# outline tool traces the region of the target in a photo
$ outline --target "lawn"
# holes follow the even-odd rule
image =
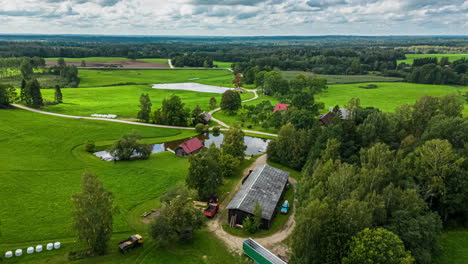
[[[161,107],[162,101],[174,94],[179,96],[187,108],[194,109],[197,104],[205,111],[209,111],[209,101],[211,97],[215,97],[219,105],[221,101],[222,94],[198,92],[179,90],[168,90],[154,89],[147,85],[130,85],[126,86],[114,86],[95,88],[66,88],[62,89],[64,104],[50,105],[42,109],[51,112],[74,115],[87,116],[94,114],[116,114],[121,118],[130,119],[135,118],[139,109],[139,98],[142,93],[148,93],[152,102],[152,109],[155,110]],[[45,88],[42,92],[44,98],[51,101],[54,101],[54,90]],[[253,93],[243,93],[242,99],[253,98]]]
[[[350,84],[330,85],[327,91],[323,92],[316,97],[316,102],[322,102],[326,105],[324,111],[327,111],[329,107],[337,105],[344,107],[351,98],[355,97],[360,98],[362,107],[371,106],[376,107],[386,112],[392,112],[398,107],[404,104],[414,104],[420,97],[428,95],[435,96],[443,96],[449,94],[454,94],[459,95],[459,91],[463,93],[468,91],[468,86],[427,85],[423,84],[405,83],[377,83],[376,81],[377,89],[364,89],[358,87],[366,84]],[[468,105],[465,103],[464,115],[468,115]]]
[[[165,83],[194,82],[208,84],[215,83],[219,85],[223,85],[216,79],[228,80],[232,81],[233,77],[232,73],[227,70],[198,70],[194,69],[190,70],[185,69],[183,70],[172,69],[156,70],[127,70],[123,69],[115,70],[103,70],[81,69],[79,71],[79,76],[81,80],[80,87],[96,87],[126,84],[144,84]]]
[[[440,255],[436,257],[433,263],[436,264],[463,264],[467,263],[468,257],[468,230],[460,230],[458,231],[450,231],[443,233],[441,242]]]
[[[345,84],[352,83],[373,82],[396,82],[403,81],[403,78],[393,77],[389,77],[373,75],[327,75],[315,74],[311,72],[295,71],[282,71],[283,77],[289,80],[300,74],[307,76],[315,76],[327,79],[328,84]]]
[[[115,198],[114,204],[120,211],[114,214],[114,232],[110,254],[101,258],[89,259],[77,263],[233,263],[237,260],[207,231],[202,230],[197,232],[192,243],[176,245],[167,249],[155,249],[153,244],[148,238],[145,226],[135,224],[144,211],[154,208],[160,195],[179,182],[184,182],[188,169],[188,161],[167,152],[152,155],[149,160],[111,163],[103,161],[84,151],[82,143],[89,139],[96,140],[98,145],[106,144],[133,130],[137,130],[145,137],[145,141],[160,142],[183,138],[194,135],[192,131],[146,127],[137,127],[130,125],[98,121],[68,119],[37,114],[21,110],[0,110],[0,119],[9,126],[0,126],[0,140],[3,150],[0,155],[0,179],[2,183],[0,214],[2,221],[2,238],[0,244],[0,251],[3,256],[4,251],[50,242],[61,241],[64,247],[60,250],[25,256],[6,261],[6,263],[67,263],[65,253],[77,247],[71,227],[71,195],[80,190],[80,177],[84,170],[89,170],[97,174],[107,189],[113,192]],[[137,232],[142,234],[147,241],[144,247],[124,256],[117,253],[114,245],[119,241]]]
[[[450,62],[461,59],[462,58],[468,58],[468,54],[406,54],[406,59],[404,60],[399,60],[398,59],[397,64],[404,63],[411,65],[413,63],[414,59],[427,58],[437,58],[439,62],[442,57],[448,57]]]
[[[213,61],[214,66],[215,65],[219,68],[231,68],[231,67],[233,63],[234,62],[225,62],[217,61]]]

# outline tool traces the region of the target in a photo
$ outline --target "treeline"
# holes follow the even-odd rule
[[[408,82],[428,84],[437,84],[468,85],[468,60],[464,58],[451,62],[449,61],[448,57],[442,57],[438,63],[437,58],[429,58],[415,59],[410,72],[406,75],[406,79]],[[401,69],[402,75],[404,75],[406,65],[400,65],[399,68]]]
[[[465,190],[468,186],[468,159],[467,142],[468,120],[462,117],[463,105],[454,95],[438,98],[426,96],[422,98],[413,105],[403,105],[393,113],[383,113],[378,109],[361,107],[358,99],[352,99],[348,104],[349,116],[344,120],[337,111],[328,126],[320,126],[317,121],[310,129],[299,129],[290,124],[281,128],[278,139],[270,143],[267,151],[269,160],[302,171],[298,193],[297,224],[292,237],[292,254],[291,263],[362,263],[362,258],[366,256],[376,263],[413,263],[432,263],[432,257],[437,254],[438,244],[443,227],[464,226],[468,225],[468,194]],[[380,248],[383,235],[392,239],[384,248]],[[358,255],[360,249],[377,255]],[[363,235],[369,236],[367,240],[361,241]],[[367,241],[375,241],[363,245]]]
[[[172,58],[172,62],[173,66],[178,67],[185,67],[183,66],[190,67],[198,67],[213,68],[213,61],[211,58],[197,55],[195,54],[186,54],[182,55],[177,55],[173,57]]]

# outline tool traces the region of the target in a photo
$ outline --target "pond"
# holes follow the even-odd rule
[[[235,89],[233,88],[224,87],[218,86],[207,85],[196,83],[163,83],[159,84],[155,84],[151,87],[155,89],[176,90],[183,90],[200,92],[215,93],[224,93],[225,91]]]
[[[248,136],[244,137],[245,144],[247,148],[245,152],[246,155],[254,155],[261,154],[265,153],[270,140],[266,139]],[[158,153],[166,151],[173,151],[182,143],[188,140],[189,138],[157,144],[153,144],[152,153]],[[224,138],[224,134],[218,134],[216,135],[211,133],[209,134],[200,135],[196,136],[204,143],[205,147],[209,147],[213,142],[219,148]],[[103,160],[112,162],[113,158],[108,151],[100,151],[93,153],[95,156],[99,157]],[[137,157],[139,153],[135,153],[132,157]]]

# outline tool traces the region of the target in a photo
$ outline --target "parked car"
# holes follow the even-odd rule
[[[219,208],[219,204],[217,203],[209,203],[208,208],[205,209],[204,214],[206,216],[209,218],[210,218],[214,217],[217,212]]]
[[[143,237],[138,234],[136,234],[123,241],[119,242],[118,246],[119,246],[120,251],[124,254],[128,252],[130,250],[137,247],[141,246],[143,243]]]
[[[287,200],[285,200],[281,208],[281,213],[283,214],[287,214],[289,210],[289,201]]]

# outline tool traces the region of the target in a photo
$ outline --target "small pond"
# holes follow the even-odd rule
[[[265,153],[270,140],[266,139],[248,136],[244,137],[245,144],[247,148],[245,152],[246,155],[254,155],[261,154]],[[157,144],[152,144],[153,148],[152,153],[158,153],[166,151],[173,151],[182,143],[189,139],[189,138]],[[213,142],[219,148],[224,138],[224,134],[219,134],[215,135],[211,133],[197,136],[204,144],[208,148]],[[93,153],[95,156],[99,157],[103,160],[108,161],[114,160],[108,151],[100,151]],[[133,156],[135,157],[139,155],[136,153]]]
[[[233,88],[224,87],[218,86],[207,85],[196,83],[163,83],[159,84],[155,84],[151,87],[156,89],[177,90],[183,90],[200,92],[215,93],[223,93],[228,90],[232,90]]]

